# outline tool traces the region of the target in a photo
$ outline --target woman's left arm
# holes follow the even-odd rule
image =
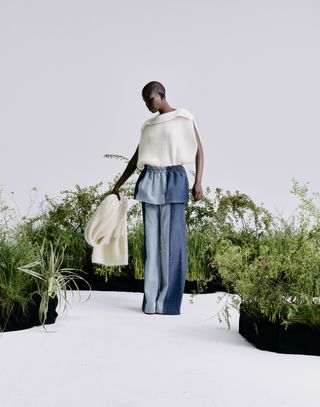
[[[195,181],[192,190],[192,194],[194,198],[195,201],[199,200],[203,198],[203,192],[201,182],[202,182],[202,178],[204,162],[204,155],[202,145],[200,139],[199,134],[195,125],[194,123],[194,128],[198,147],[197,148],[196,156],[195,157],[195,162],[196,170]]]

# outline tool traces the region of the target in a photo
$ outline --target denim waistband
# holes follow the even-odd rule
[[[185,170],[184,166],[180,164],[178,165],[161,166],[157,166],[146,164],[145,165],[145,170],[150,171],[175,171],[173,170],[181,171],[185,171]]]

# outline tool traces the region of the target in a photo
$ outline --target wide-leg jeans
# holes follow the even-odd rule
[[[189,184],[186,172],[182,165],[165,166],[161,167],[146,164],[135,185],[134,199],[141,201],[144,230],[144,247],[143,251],[144,271],[144,292],[142,310],[150,315],[154,313],[172,315],[180,315],[188,265],[186,233],[185,205],[189,198]]]

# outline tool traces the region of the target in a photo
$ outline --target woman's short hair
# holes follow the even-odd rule
[[[151,81],[144,86],[142,90],[142,97],[148,96],[151,92],[155,90],[156,91],[165,98],[165,88],[160,82],[156,81]]]

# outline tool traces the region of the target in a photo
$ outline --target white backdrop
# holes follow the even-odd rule
[[[196,117],[205,154],[203,186],[217,187],[245,193],[274,213],[279,211],[289,217],[298,202],[290,192],[292,177],[303,183],[309,182],[311,191],[320,191],[318,179],[319,162],[320,60],[320,2],[307,0],[231,0],[217,1],[163,0],[159,2],[144,0],[127,1],[67,0],[44,1],[0,0],[0,108],[1,112],[0,129],[1,139],[0,184],[4,189],[3,198],[11,205],[11,191],[23,215],[30,204],[29,193],[35,185],[38,189],[38,202],[47,194],[55,197],[63,190],[73,188],[75,184],[89,186],[101,181],[111,181],[118,172],[124,170],[125,162],[103,159],[105,153],[121,154],[131,158],[139,141],[141,124],[151,115],[141,99],[141,90],[148,81],[157,80],[165,85],[169,106],[188,108]]]

